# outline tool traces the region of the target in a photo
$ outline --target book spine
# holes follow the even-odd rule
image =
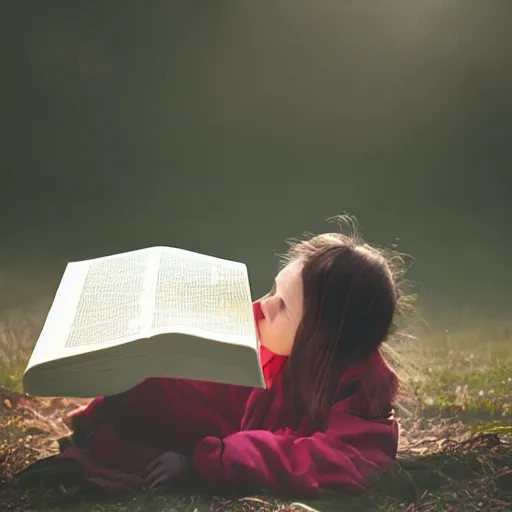
[[[155,310],[155,305],[161,257],[164,249],[159,247],[151,250],[147,264],[143,290],[140,297],[141,317],[141,337],[149,338],[151,336],[153,328],[153,321]]]

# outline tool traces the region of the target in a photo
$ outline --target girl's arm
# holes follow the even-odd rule
[[[108,423],[114,423],[121,432],[130,433],[142,442],[149,444],[163,444],[190,455],[199,442],[206,436],[215,436],[224,437],[239,430],[247,399],[251,392],[251,388],[196,381],[159,378],[150,378],[119,396],[94,398],[87,406],[79,408],[68,415],[68,422],[77,439],[85,437],[102,425]]]
[[[311,494],[321,490],[342,490],[348,492],[363,491],[372,472],[389,468],[396,457],[398,438],[398,428],[395,420],[371,421],[337,410],[334,406],[331,419],[327,432],[318,432],[308,437],[299,437],[292,432],[245,431],[233,434],[223,439],[207,437],[196,448],[193,459],[194,468],[201,481],[215,488],[221,487],[228,488],[240,487],[263,488],[270,490]]]

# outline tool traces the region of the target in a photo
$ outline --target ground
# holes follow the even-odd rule
[[[0,310],[0,499],[2,511],[59,511],[68,510],[84,512],[187,511],[195,512],[212,511],[282,512],[359,510],[392,511],[512,511],[512,332],[504,322],[479,323],[464,331],[423,334],[418,340],[411,340],[396,348],[405,360],[416,364],[405,376],[411,391],[397,410],[401,428],[399,463],[395,469],[374,483],[372,494],[360,498],[339,497],[304,503],[264,496],[225,498],[189,492],[173,493],[144,493],[112,500],[83,496],[75,490],[63,487],[28,491],[8,484],[13,474],[34,460],[56,452],[58,438],[69,433],[62,419],[65,412],[76,406],[76,401],[64,399],[37,400],[21,393],[20,378],[48,305],[43,299],[27,309],[10,304]]]

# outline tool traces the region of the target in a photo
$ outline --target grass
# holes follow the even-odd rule
[[[28,312],[18,309],[9,310],[0,315],[0,385],[17,391],[22,391],[22,376],[35,342],[43,324],[44,318],[43,307],[42,305],[35,311]]]
[[[37,490],[28,493],[21,489],[0,490],[0,501],[10,504],[8,510],[119,512],[152,511],[205,511],[292,512],[309,511],[308,506],[323,512],[346,510],[391,511],[477,510],[512,511],[512,485],[510,481],[512,422],[512,331],[507,323],[480,323],[472,328],[440,333],[423,333],[418,340],[403,345],[398,349],[404,359],[414,362],[414,370],[408,379],[411,392],[400,418],[402,433],[399,456],[400,465],[375,483],[373,492],[358,498],[344,496],[300,504],[289,498],[283,499],[263,495],[232,498],[215,497],[196,490],[177,493],[143,493],[114,500],[84,499],[69,489]],[[56,283],[37,281],[37,293],[28,285],[20,292],[5,275],[0,280],[3,286],[10,283],[9,302],[0,303],[0,388],[0,428],[0,463],[14,471],[29,462],[55,449],[55,435],[66,429],[59,418],[70,404],[33,401],[29,407],[16,408],[21,388],[21,377],[49,306]]]
[[[508,325],[498,324],[491,324],[468,331],[462,330],[454,333],[448,332],[438,335],[427,337],[403,349],[404,358],[420,362],[420,373],[411,379],[411,386],[417,400],[417,413],[424,417],[435,416],[449,416],[471,421],[506,421],[512,419],[512,331]]]

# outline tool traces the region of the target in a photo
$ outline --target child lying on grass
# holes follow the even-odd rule
[[[75,445],[64,448],[58,458],[77,461],[84,481],[112,491],[170,485],[194,479],[209,486],[216,492],[253,489],[310,494],[330,490],[355,493],[364,490],[372,474],[390,468],[397,454],[398,428],[391,409],[398,389],[397,377],[381,356],[380,347],[390,333],[401,302],[392,261],[385,258],[384,253],[364,243],[353,233],[349,236],[338,234],[323,234],[292,245],[270,293],[253,305],[261,347],[262,366],[268,386],[266,390],[187,380],[152,378],[121,395],[97,398],[69,416]]]

